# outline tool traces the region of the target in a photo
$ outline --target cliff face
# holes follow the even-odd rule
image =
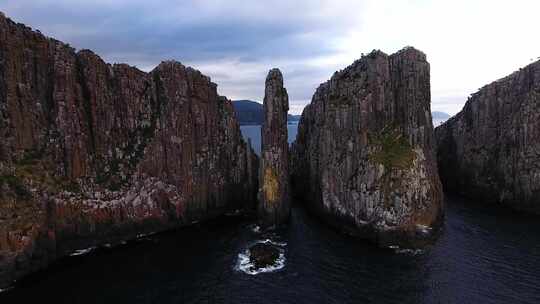
[[[462,111],[435,130],[437,145],[437,153],[441,179],[446,190],[491,203],[501,203],[516,209],[540,213],[540,60],[506,77],[484,87],[470,97]]]
[[[260,170],[260,176],[261,188],[260,186],[258,213],[260,222],[264,226],[277,226],[287,221],[290,215],[289,180],[289,162],[287,126],[287,114],[289,106],[287,92],[283,85],[283,77],[281,73],[278,69],[273,69],[269,73],[266,79],[265,87],[264,108],[264,121],[261,129],[262,147]]]
[[[257,190],[257,158],[243,141],[230,101],[218,95],[216,85],[199,72],[175,62],[164,62],[149,74],[123,64],[109,65],[90,51],[76,52],[66,44],[46,37],[0,14],[0,288],[74,250],[133,238],[138,234],[164,230],[213,217],[232,210],[253,208]]]
[[[412,48],[408,48],[390,56],[376,50],[340,72],[336,72],[330,80],[319,87],[313,97],[311,104],[306,107],[301,117],[297,139],[293,145],[292,166],[293,187],[297,196],[304,198],[306,204],[330,223],[349,232],[369,238],[384,246],[394,245],[413,246],[429,235],[442,216],[442,189],[438,176],[434,148],[433,128],[430,109],[430,77],[429,66],[424,54]]]

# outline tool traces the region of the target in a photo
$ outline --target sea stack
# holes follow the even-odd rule
[[[264,119],[261,130],[262,146],[260,170],[260,184],[258,214],[260,223],[263,227],[278,226],[286,222],[289,218],[290,210],[288,156],[287,125],[288,103],[288,95],[286,90],[283,85],[283,76],[279,69],[272,69],[267,76],[265,86],[265,95],[263,104],[264,112]]]
[[[303,111],[296,140],[292,148],[292,186],[297,197],[302,198],[306,206],[327,222],[350,233],[371,239],[382,246],[416,247],[431,239],[442,218],[443,193],[438,175],[434,148],[433,127],[430,106],[430,69],[425,54],[413,48],[409,47],[389,56],[380,51],[374,51],[358,60],[344,70],[335,73],[332,78],[317,89],[310,104]]]
[[[462,111],[435,130],[438,161],[441,178],[445,191],[462,195],[485,203],[502,204],[515,209],[540,214],[540,61],[537,61],[508,76],[483,87],[469,98]]]

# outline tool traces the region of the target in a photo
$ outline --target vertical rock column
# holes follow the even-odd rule
[[[314,94],[312,101],[304,110],[299,124],[298,135],[291,151],[291,173],[294,193],[305,202],[306,206],[326,222],[346,232],[370,239],[383,247],[396,246],[411,248],[429,243],[440,226],[443,213],[443,194],[438,174],[434,150],[433,128],[430,107],[430,68],[425,54],[410,46],[390,56],[380,51],[374,51],[358,60],[345,69],[335,73],[329,81],[321,85]]]
[[[262,148],[260,172],[260,184],[258,214],[261,225],[265,227],[274,226],[278,226],[288,220],[290,212],[289,187],[288,159],[287,124],[288,102],[288,95],[286,90],[283,86],[283,77],[281,73],[278,69],[271,69],[267,77],[265,85],[264,110],[264,120],[261,131],[262,143]]]

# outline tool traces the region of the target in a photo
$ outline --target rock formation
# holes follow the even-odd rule
[[[272,69],[267,76],[265,86],[265,95],[263,104],[264,110],[264,121],[261,129],[262,147],[260,170],[260,187],[258,213],[259,219],[263,226],[277,226],[287,221],[290,213],[289,184],[289,175],[287,129],[288,95],[286,90],[283,86],[283,78],[281,72],[277,69]]]
[[[298,197],[304,198],[304,203],[329,223],[354,234],[372,239],[382,246],[416,246],[434,231],[442,217],[443,194],[437,171],[430,104],[430,69],[425,54],[412,48],[406,48],[390,56],[378,51],[374,51],[340,72],[336,72],[330,80],[319,87],[313,97],[311,104],[305,108],[300,121],[297,139],[293,145],[291,162],[293,189]]]
[[[437,145],[437,154],[441,180],[446,191],[457,193],[486,202],[503,204],[519,210],[540,213],[540,60],[504,78],[485,86],[469,98],[462,111],[435,130]]]
[[[243,141],[230,101],[217,95],[217,86],[199,72],[172,61],[162,63],[149,74],[124,64],[107,64],[91,51],[76,51],[66,44],[46,37],[21,24],[17,24],[0,13],[0,289],[30,272],[43,268],[56,259],[78,249],[134,238],[138,234],[159,231],[214,217],[228,211],[254,207],[257,188],[258,159]]]

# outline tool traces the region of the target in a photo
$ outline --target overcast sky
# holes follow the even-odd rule
[[[233,99],[249,99],[261,101],[264,93],[264,80],[270,67],[279,67],[283,72],[290,99],[291,113],[300,113],[318,85],[330,78],[333,72],[347,66],[363,54],[377,48],[389,54],[409,45],[425,51],[431,64],[432,98],[432,109],[454,114],[460,110],[469,95],[481,87],[526,65],[540,56],[540,0],[440,0],[371,0],[329,1],[289,0],[283,1],[195,0],[0,0],[0,10],[16,21],[24,23],[48,35],[68,43],[79,49],[90,48],[109,62],[124,62],[149,71],[163,60],[174,59],[198,69],[210,76],[218,85],[219,93]]]

